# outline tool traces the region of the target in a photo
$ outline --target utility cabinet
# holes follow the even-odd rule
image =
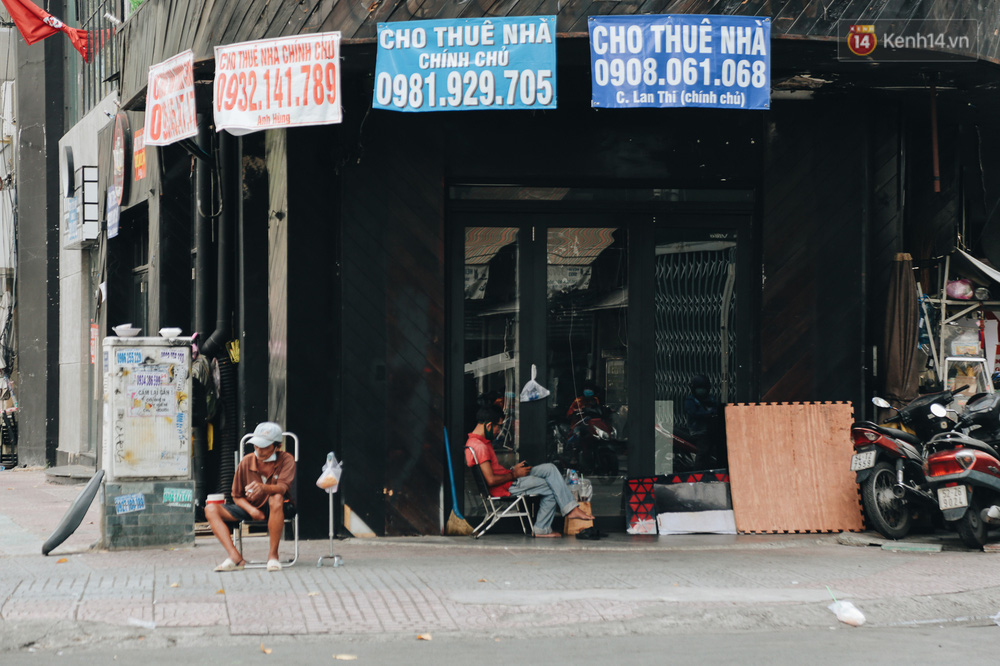
[[[192,392],[190,338],[134,337],[107,337],[103,345],[103,419],[102,466],[106,474],[102,494],[102,539],[105,547],[115,549],[170,545],[194,545],[194,482],[192,478],[191,398]]]

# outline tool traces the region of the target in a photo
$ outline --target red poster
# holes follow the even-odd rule
[[[133,180],[138,181],[146,177],[146,155],[144,143],[144,126],[134,133],[133,148],[133,159],[134,175]]]

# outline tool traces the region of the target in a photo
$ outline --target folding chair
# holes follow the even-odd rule
[[[299,553],[299,521],[298,510],[291,518],[285,518],[284,525],[291,525],[294,545],[294,556],[290,559],[281,561],[282,567],[290,567],[296,563]],[[238,550],[243,554],[243,526],[252,527],[263,526],[266,531],[267,521],[237,521],[233,527],[233,540]],[[249,433],[243,436],[235,453],[235,463],[237,467],[245,454],[245,446],[254,433]],[[293,454],[297,467],[299,459],[299,441],[296,435],[290,432],[282,432],[283,437],[290,437],[295,445]],[[290,486],[289,490],[293,503],[297,500],[297,491],[298,469],[296,469],[296,477]],[[246,568],[263,568],[267,566],[267,561],[252,561],[244,559]]]
[[[500,519],[516,517],[520,520],[523,532],[528,535],[533,535],[533,526],[526,495],[502,497],[493,497],[480,467],[480,462],[471,447],[466,447],[471,453],[474,463],[470,468],[482,501],[485,513],[483,521],[473,530],[472,535],[475,539],[479,538],[495,525]]]

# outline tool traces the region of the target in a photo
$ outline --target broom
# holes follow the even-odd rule
[[[466,536],[472,534],[473,528],[464,518],[459,510],[455,485],[453,467],[450,450],[447,428],[445,426],[444,431],[444,436],[449,475],[451,487],[452,503],[452,510],[447,521],[445,531],[447,535],[458,536]]]

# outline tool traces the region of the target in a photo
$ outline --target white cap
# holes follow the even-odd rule
[[[269,446],[273,444],[281,444],[283,437],[282,428],[279,424],[272,422],[264,422],[257,425],[253,434],[249,441],[256,447],[261,448]]]

